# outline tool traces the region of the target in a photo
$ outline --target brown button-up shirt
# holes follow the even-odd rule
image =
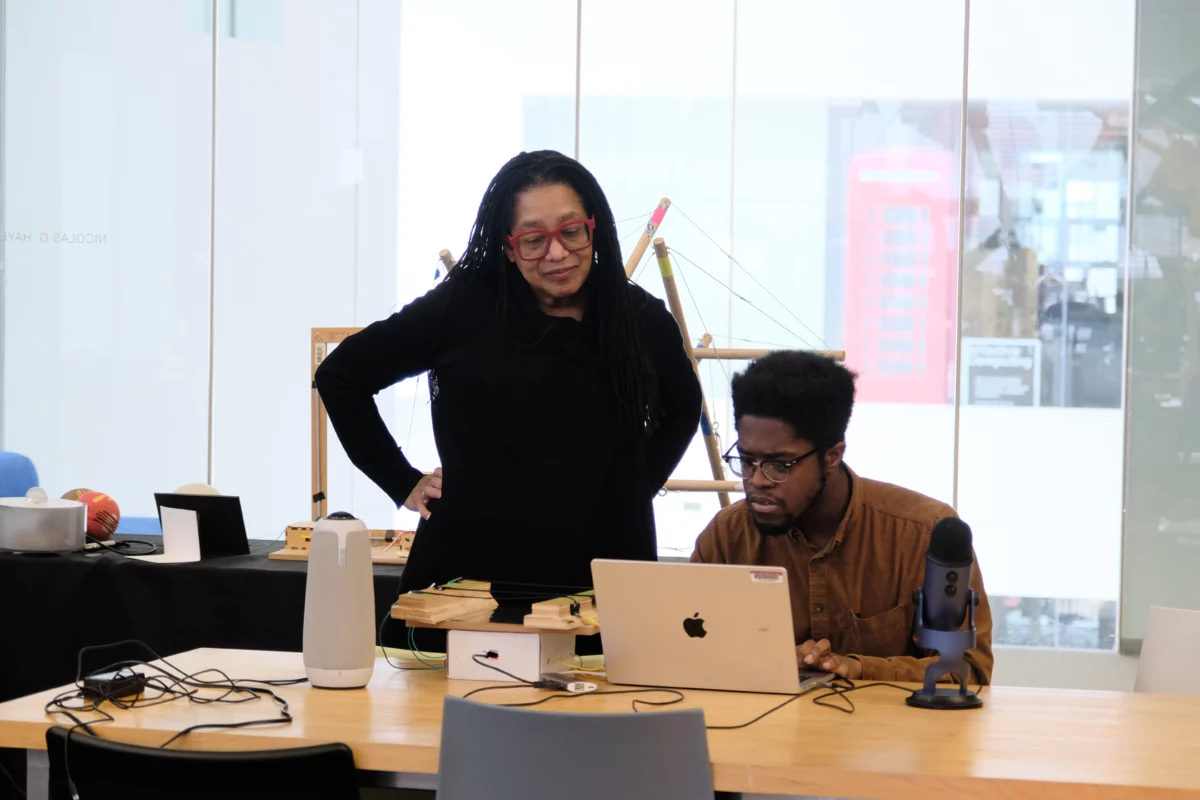
[[[953,508],[927,496],[890,484],[859,477],[846,466],[852,489],[847,511],[833,538],[819,552],[806,541],[802,532],[768,537],[759,533],[744,500],[721,510],[698,538],[692,562],[777,566],[787,569],[796,641],[829,639],[833,653],[854,657],[863,665],[863,679],[921,682],[926,667],[935,661],[916,646],[913,635],[913,591],[922,586],[932,527],[943,518],[957,515]],[[972,682],[990,683],[993,660],[991,645],[992,620],[977,559],[971,573],[971,587],[981,595],[975,614],[978,645],[965,656],[972,669]]]

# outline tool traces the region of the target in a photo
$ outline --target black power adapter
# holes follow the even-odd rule
[[[135,697],[142,693],[146,684],[146,678],[144,674],[127,669],[93,674],[85,677],[82,682],[81,693],[83,697],[95,700]]]

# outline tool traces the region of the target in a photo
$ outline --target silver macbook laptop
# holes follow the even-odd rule
[[[801,672],[797,666],[787,573],[783,568],[595,559],[591,564],[608,681],[614,684],[793,694],[812,685],[831,682],[832,674]]]

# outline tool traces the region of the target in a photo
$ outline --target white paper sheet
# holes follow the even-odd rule
[[[154,555],[130,556],[145,561],[164,563],[183,563],[200,561],[199,535],[197,515],[194,510],[160,507],[164,553]]]

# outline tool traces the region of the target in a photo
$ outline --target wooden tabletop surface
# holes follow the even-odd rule
[[[916,800],[939,797],[1143,799],[1200,797],[1200,697],[996,687],[984,690],[985,707],[970,711],[930,711],[906,707],[904,692],[880,686],[853,693],[854,715],[816,706],[806,696],[744,730],[708,732],[716,788],[723,791]],[[335,740],[350,745],[359,769],[436,774],[443,696],[461,695],[483,683],[447,680],[441,671],[397,671],[381,658],[367,690],[317,690],[305,684],[276,689],[290,704],[293,723],[231,731],[201,731],[187,736],[172,746],[219,750],[283,748]],[[275,716],[274,703],[265,699],[240,705],[171,703],[126,711],[112,710],[117,722],[98,725],[101,736],[156,746],[183,728],[201,723],[237,721]],[[304,676],[301,654],[201,649],[168,660],[189,673],[214,666],[239,679],[284,679]],[[0,704],[0,747],[45,749],[45,730],[57,721],[42,710],[59,689]],[[702,707],[709,725],[741,724],[780,702],[779,696],[687,691],[682,707]],[[629,712],[630,695],[594,695],[550,702],[538,708],[593,712]],[[513,689],[478,696],[481,701],[504,703],[540,696],[538,690]]]

